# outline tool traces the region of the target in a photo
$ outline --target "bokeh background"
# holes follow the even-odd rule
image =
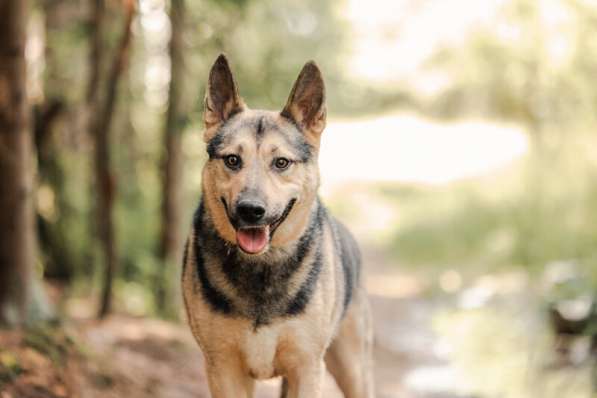
[[[597,4],[590,0],[338,0],[334,1],[182,0],[31,0],[26,21],[27,88],[34,138],[36,236],[39,249],[33,271],[29,327],[0,333],[0,390],[15,398],[43,389],[51,396],[207,396],[200,356],[184,325],[177,286],[182,245],[200,194],[201,167],[206,156],[202,135],[202,102],[208,70],[219,52],[227,53],[244,99],[253,108],[282,109],[298,71],[307,60],[314,59],[322,70],[327,84],[328,120],[320,156],[322,197],[336,215],[353,230],[362,246],[375,325],[377,397],[466,398],[597,397],[597,135]],[[272,396],[275,382],[260,387],[259,396]],[[327,397],[336,396],[329,379]]]

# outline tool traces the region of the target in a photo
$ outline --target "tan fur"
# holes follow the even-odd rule
[[[343,392],[346,398],[373,397],[373,388],[371,352],[373,333],[366,294],[361,288],[355,300],[346,315],[334,340],[328,349],[325,359],[328,370],[334,377],[338,385]]]

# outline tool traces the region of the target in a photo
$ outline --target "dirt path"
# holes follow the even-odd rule
[[[67,327],[73,331],[82,355],[78,355],[73,365],[64,366],[54,375],[55,365],[52,361],[32,362],[19,379],[21,388],[3,391],[0,382],[0,398],[29,397],[57,397],[78,396],[88,398],[132,398],[141,397],[192,398],[209,397],[202,356],[186,325],[166,322],[160,320],[116,315],[102,322],[82,321],[71,324]],[[430,303],[417,296],[421,289],[416,280],[400,273],[379,250],[365,250],[365,262],[369,265],[368,284],[375,327],[375,378],[378,398],[453,398],[448,395],[426,394],[406,382],[419,367],[429,365],[436,365],[440,362],[433,353],[434,337],[429,328],[429,322],[434,308]],[[258,383],[256,398],[278,398],[279,380]],[[325,398],[342,398],[329,374],[325,380]],[[17,356],[34,355],[30,347],[19,351],[16,337],[12,335],[12,344]]]
[[[95,369],[100,378],[90,378],[83,389],[83,397],[133,397],[142,396],[172,398],[209,397],[205,376],[203,358],[189,331],[184,326],[151,319],[137,319],[126,317],[113,317],[101,324],[87,325],[86,330],[87,342],[94,352],[98,353],[97,359],[101,365]],[[273,398],[278,396],[279,380],[273,380],[259,383],[256,397]],[[327,397],[335,397],[335,387],[330,380],[326,380]],[[101,383],[97,384],[94,380],[100,379]]]
[[[152,319],[115,316],[101,323],[88,323],[83,328],[84,339],[91,353],[91,376],[84,380],[82,391],[84,397],[164,397],[173,398],[208,397],[202,356],[186,326]],[[431,351],[434,337],[428,326],[432,308],[427,302],[416,297],[416,283],[401,274],[392,266],[377,258],[377,251],[372,250],[365,253],[367,260],[376,265],[370,269],[371,301],[375,325],[375,376],[379,398],[432,397],[411,390],[404,382],[404,378],[412,371],[425,364],[437,364],[438,360]],[[258,383],[256,398],[271,398],[278,396],[279,380]],[[330,398],[341,397],[329,374],[325,381],[325,396]]]

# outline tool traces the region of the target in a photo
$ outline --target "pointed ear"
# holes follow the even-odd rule
[[[222,53],[216,60],[210,71],[204,105],[204,119],[206,130],[204,138],[208,142],[214,132],[212,128],[225,121],[236,113],[242,111],[245,107],[244,103],[238,94],[237,86],[231,71],[228,61]]]
[[[286,105],[281,113],[282,116],[291,119],[299,125],[307,135],[318,141],[319,137],[325,126],[326,120],[325,95],[325,88],[323,79],[320,70],[313,61],[309,61],[302,69],[293,87]]]

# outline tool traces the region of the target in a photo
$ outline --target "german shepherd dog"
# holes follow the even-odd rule
[[[204,354],[210,391],[214,398],[235,398],[252,397],[255,380],[283,376],[282,397],[299,398],[317,398],[322,396],[322,379],[326,366],[347,398],[373,398],[370,360],[372,332],[367,300],[362,284],[359,249],[347,229],[330,215],[317,196],[319,183],[318,156],[321,135],[326,123],[325,90],[321,72],[314,62],[308,62],[301,71],[283,110],[276,112],[249,109],[239,95],[227,59],[221,54],[211,69],[206,92],[204,118],[205,126],[204,138],[209,156],[202,173],[202,197],[194,217],[192,231],[186,245],[182,281],[184,301],[191,329]]]

